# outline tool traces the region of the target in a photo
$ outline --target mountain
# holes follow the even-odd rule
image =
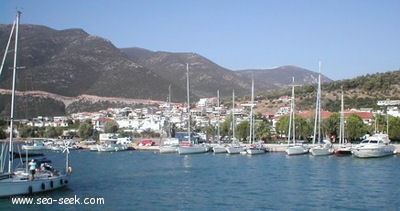
[[[155,52],[141,48],[134,48],[118,49],[109,41],[100,37],[91,35],[80,29],[55,30],[45,26],[20,24],[18,59],[18,65],[26,68],[18,70],[17,85],[17,90],[26,92],[33,91],[40,91],[50,93],[43,96],[35,95],[30,97],[29,103],[40,102],[42,106],[46,100],[53,99],[52,105],[57,105],[56,109],[45,109],[35,112],[25,110],[26,116],[41,115],[50,116],[55,114],[60,115],[64,112],[83,110],[87,108],[93,109],[100,102],[90,98],[72,103],[75,108],[67,108],[71,105],[61,100],[52,98],[53,94],[73,98],[79,98],[84,95],[103,97],[101,102],[110,102],[116,99],[130,99],[167,100],[169,87],[171,84],[172,102],[182,102],[186,100],[186,64],[189,64],[191,95],[192,101],[201,97],[210,97],[215,96],[218,88],[222,97],[231,95],[233,88],[237,96],[244,95],[250,95],[251,85],[251,73],[255,73],[255,92],[260,93],[270,90],[275,90],[286,85],[293,75],[305,83],[314,83],[316,73],[293,66],[287,66],[272,70],[255,70],[233,71],[225,68],[196,53],[175,53],[159,51]],[[5,90],[11,89],[12,79],[12,72],[8,69],[12,64],[13,50],[9,50],[4,70],[0,78],[0,89]],[[0,25],[0,49],[5,49],[12,25]],[[7,95],[0,93],[5,103],[0,104],[0,115],[6,114],[10,111],[6,108],[9,104]],[[46,110],[55,112],[46,114]],[[93,101],[92,106],[87,103]],[[19,96],[25,96],[24,92]]]
[[[202,56],[195,53],[175,53],[158,51],[156,52],[140,48],[125,48],[120,50],[125,53],[132,61],[156,72],[158,75],[174,84],[183,88],[186,87],[186,64],[189,64],[189,70],[190,86],[193,93],[194,94],[201,97],[207,97],[216,96],[217,89],[220,91],[221,96],[231,96],[233,88],[238,95],[248,95],[251,91],[251,79],[244,75],[239,75],[233,71],[222,67]],[[269,84],[261,83],[256,85],[256,90],[259,92],[269,89],[276,89],[276,86]]]
[[[292,83],[292,78],[294,77],[296,85],[302,85],[313,84],[317,83],[318,79],[318,73],[302,68],[294,66],[288,66],[284,66],[278,67],[271,69],[254,69],[235,71],[239,74],[248,77],[250,77],[253,72],[255,78],[259,80],[265,82],[263,83],[273,84],[273,85],[281,88],[286,87]],[[321,74],[321,82],[323,83],[328,82],[332,82],[332,80]]]
[[[99,37],[90,35],[80,29],[56,30],[47,27],[34,25],[20,25],[20,36],[18,58],[18,64],[27,67],[23,70],[18,71],[18,90],[40,90],[70,97],[85,94],[112,97],[120,97],[142,99],[166,99],[168,92],[169,82],[162,78],[152,71],[137,64],[128,58],[117,48],[109,41]],[[0,48],[5,49],[11,27],[10,25],[0,25]],[[12,81],[12,76],[11,71],[4,71],[0,81],[0,88],[6,89],[10,89]],[[175,94],[183,97],[177,98],[180,100],[184,99],[185,93],[185,89],[172,85],[172,89]],[[10,53],[5,67],[12,66],[12,55]]]

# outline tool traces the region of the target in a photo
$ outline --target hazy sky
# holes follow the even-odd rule
[[[394,0],[2,0],[0,10],[0,24],[9,24],[13,21],[17,8],[22,11],[21,23],[43,25],[56,29],[81,28],[87,32],[110,40],[117,47],[139,47],[155,51],[182,52],[195,52],[228,69],[235,70],[257,68],[269,68],[285,65],[294,65],[318,72],[318,61],[322,60],[322,73],[334,80],[349,79],[357,76],[400,69],[400,0]]]

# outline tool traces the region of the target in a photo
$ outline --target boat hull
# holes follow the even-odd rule
[[[219,146],[214,146],[212,147],[212,151],[215,153],[227,153],[227,151],[226,147],[218,145]]]
[[[250,148],[246,149],[247,154],[251,155],[262,154],[266,153],[266,149],[264,148]]]
[[[55,190],[64,187],[68,185],[69,181],[69,175],[61,175],[59,176],[49,177],[44,179],[42,178],[31,181],[27,180],[27,178],[9,178],[0,180],[0,197],[4,197],[22,195],[27,195],[44,192]]]
[[[334,149],[330,147],[318,146],[316,147],[314,147],[309,150],[310,153],[314,156],[322,156],[329,155],[333,154]]]
[[[173,153],[177,153],[178,151],[178,146],[160,146],[159,151],[160,153],[164,154]]]
[[[334,152],[335,155],[351,155],[352,153],[352,152],[351,148],[345,147],[340,147],[342,148],[335,149]]]
[[[191,146],[179,146],[178,149],[178,153],[182,155],[189,154],[193,154],[204,153],[208,152],[209,148],[207,146],[199,145],[195,145]]]
[[[244,151],[243,147],[235,146],[231,146],[233,147],[226,147],[227,153],[230,154],[239,154],[243,151]]]
[[[285,150],[288,155],[298,155],[307,154],[309,151],[309,149],[303,146],[290,146]]]
[[[386,146],[372,147],[363,147],[355,148],[352,150],[352,154],[357,157],[362,158],[374,158],[388,156],[393,155],[395,151],[395,147],[392,145],[384,145]]]

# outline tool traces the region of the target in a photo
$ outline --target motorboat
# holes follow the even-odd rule
[[[395,146],[391,144],[390,145],[390,140],[387,134],[377,133],[365,139],[359,144],[355,146],[352,150],[352,154],[357,157],[362,158],[369,158],[382,157],[392,155],[395,153]]]

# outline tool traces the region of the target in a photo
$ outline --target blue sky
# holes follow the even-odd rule
[[[155,51],[184,52],[195,52],[228,69],[235,70],[258,68],[269,68],[285,65],[294,65],[318,72],[318,61],[322,60],[322,73],[334,80],[348,79],[363,75],[400,69],[400,0],[227,0],[35,0],[3,0],[0,10],[0,24],[9,24],[13,21],[17,7],[23,12],[20,23],[44,25],[55,29],[82,28],[88,33],[108,39],[117,47],[139,47]]]

